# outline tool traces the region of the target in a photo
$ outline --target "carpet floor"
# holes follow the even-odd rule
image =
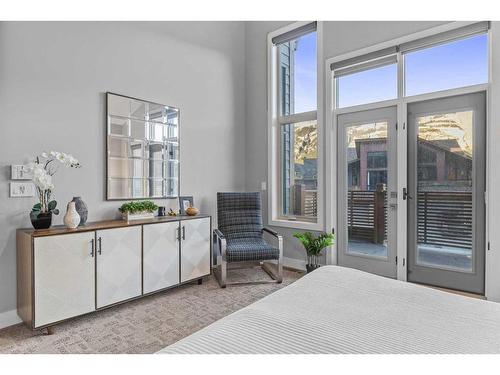
[[[55,326],[51,335],[31,331],[23,325],[17,325],[0,330],[0,353],[42,353],[46,354],[111,353],[153,353],[193,333],[219,319],[252,303],[298,279],[303,274],[285,269],[283,284],[262,284],[229,286],[225,289],[220,289],[214,277],[205,278],[202,285],[192,283],[108,309],[64,322]],[[267,274],[258,269],[230,270],[229,277],[231,281],[248,281],[268,278]]]

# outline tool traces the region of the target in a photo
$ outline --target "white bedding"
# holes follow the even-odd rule
[[[500,353],[500,304],[457,295],[409,283],[402,282],[343,267],[325,266],[307,275],[290,285],[222,319],[162,350],[161,353]]]

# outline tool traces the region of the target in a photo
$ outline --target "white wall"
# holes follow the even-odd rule
[[[222,190],[245,190],[245,71],[244,24],[240,22],[34,22],[0,22],[0,29],[0,176],[0,318],[16,316],[9,312],[16,308],[16,262],[15,229],[30,226],[28,215],[35,198],[9,198],[8,185],[10,164],[27,162],[32,155],[52,149],[73,153],[84,166],[78,170],[60,170],[55,179],[55,196],[64,212],[66,204],[73,196],[80,195],[89,205],[89,221],[114,218],[120,202],[105,202],[105,101],[104,92],[111,91],[176,106],[181,110],[181,193],[194,196],[196,205],[204,212],[215,214],[215,192]],[[64,215],[59,215],[54,224],[60,224]],[[158,201],[167,204],[173,201]]]

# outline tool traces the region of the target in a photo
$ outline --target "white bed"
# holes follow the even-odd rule
[[[334,266],[325,266],[307,275],[290,285],[220,320],[164,349],[159,353],[478,353],[500,353],[500,304],[448,293],[417,285],[393,280],[351,269]]]

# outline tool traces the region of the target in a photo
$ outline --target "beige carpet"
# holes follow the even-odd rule
[[[68,321],[55,326],[51,336],[29,330],[23,324],[0,330],[0,353],[153,353],[231,313],[240,309],[298,279],[301,273],[285,270],[283,284],[266,284],[235,286],[229,286],[225,289],[220,289],[214,277],[206,278],[203,285],[189,284],[102,311]],[[269,277],[260,269],[231,270],[230,279],[239,281],[248,280],[265,279]]]

